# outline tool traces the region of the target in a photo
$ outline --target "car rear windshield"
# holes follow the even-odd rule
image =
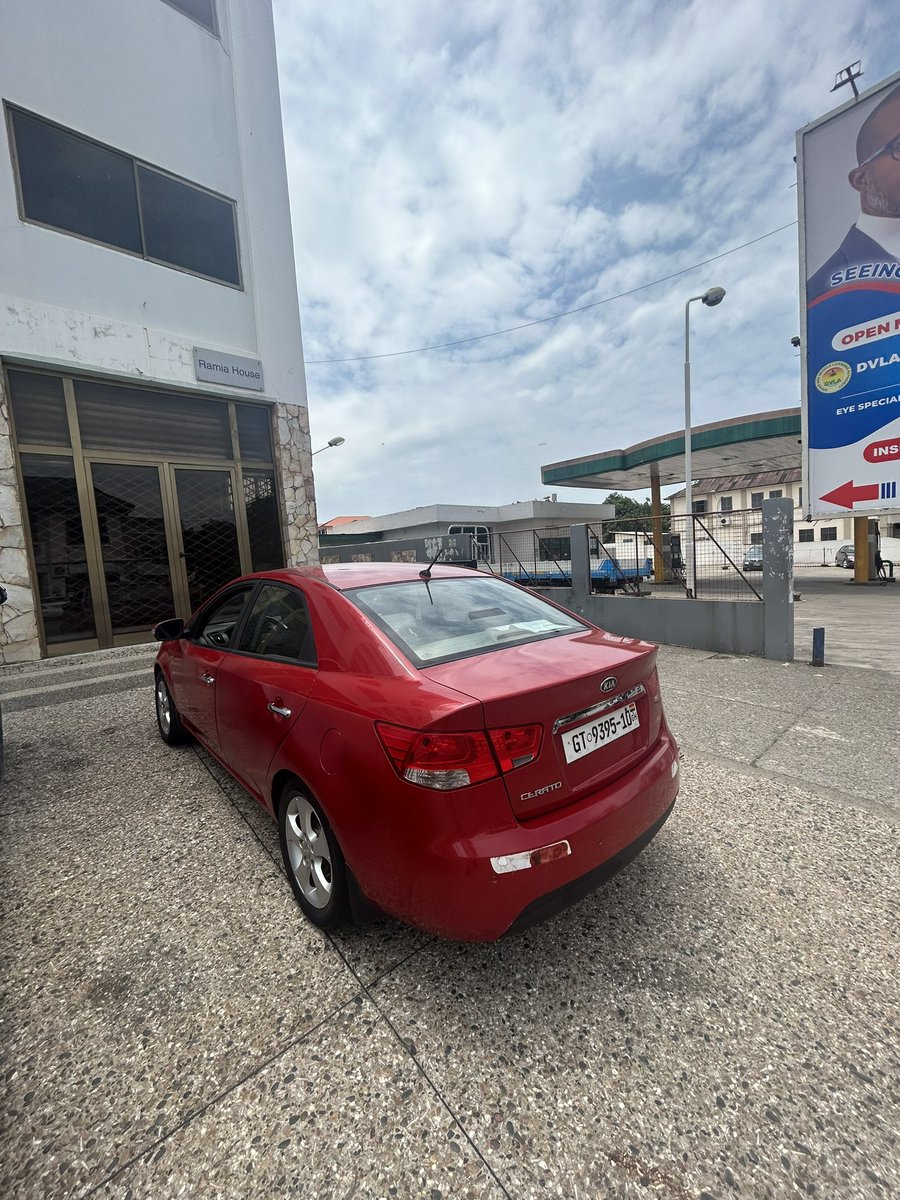
[[[589,628],[574,617],[562,612],[536,596],[490,576],[474,576],[400,582],[356,589],[347,592],[348,597],[380,627],[415,665],[424,666],[482,653],[504,647],[582,631]]]

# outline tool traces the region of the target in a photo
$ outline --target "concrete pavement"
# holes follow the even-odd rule
[[[895,676],[873,669],[774,663],[663,647],[659,666],[669,718],[683,749],[683,785],[674,816],[651,847],[605,889],[518,940],[477,947],[446,944],[392,923],[325,937],[304,921],[282,876],[273,824],[217,765],[195,747],[172,751],[155,734],[147,648],[7,670],[1,679],[8,758],[0,802],[4,1083],[0,1190],[13,1196],[478,1197],[856,1198],[887,1197],[900,1189],[898,1150],[897,820],[900,809],[900,713]]]
[[[795,659],[810,662],[812,645],[812,631],[815,626],[825,627],[825,660],[827,665],[870,668],[900,674],[900,575],[895,583],[855,585],[852,572],[837,568],[802,567],[795,569],[795,588],[802,598],[795,608]]]

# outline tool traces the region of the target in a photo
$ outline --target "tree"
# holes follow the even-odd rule
[[[616,491],[607,495],[603,503],[615,506],[616,516],[616,522],[623,528],[631,528],[648,532],[652,531],[652,506],[650,501],[637,501]],[[670,507],[668,502],[661,503],[662,525],[663,531],[668,531]]]

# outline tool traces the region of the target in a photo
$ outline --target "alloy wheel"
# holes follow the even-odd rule
[[[156,686],[156,699],[157,713],[160,727],[164,735],[169,734],[171,727],[171,705],[169,693],[164,678],[159,674]]]
[[[292,871],[298,887],[309,904],[318,909],[326,908],[331,898],[333,885],[333,873],[331,851],[326,834],[317,811],[307,798],[301,795],[293,795],[288,802],[284,826],[287,851]]]

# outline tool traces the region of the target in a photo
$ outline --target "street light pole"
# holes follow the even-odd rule
[[[686,517],[685,538],[686,586],[688,598],[695,598],[696,581],[695,577],[692,466],[691,393],[689,304],[697,300],[710,307],[718,305],[725,296],[725,290],[720,287],[712,287],[702,294],[689,298],[685,304],[684,404],[685,410],[685,431],[684,436],[685,458],[685,480]]]

